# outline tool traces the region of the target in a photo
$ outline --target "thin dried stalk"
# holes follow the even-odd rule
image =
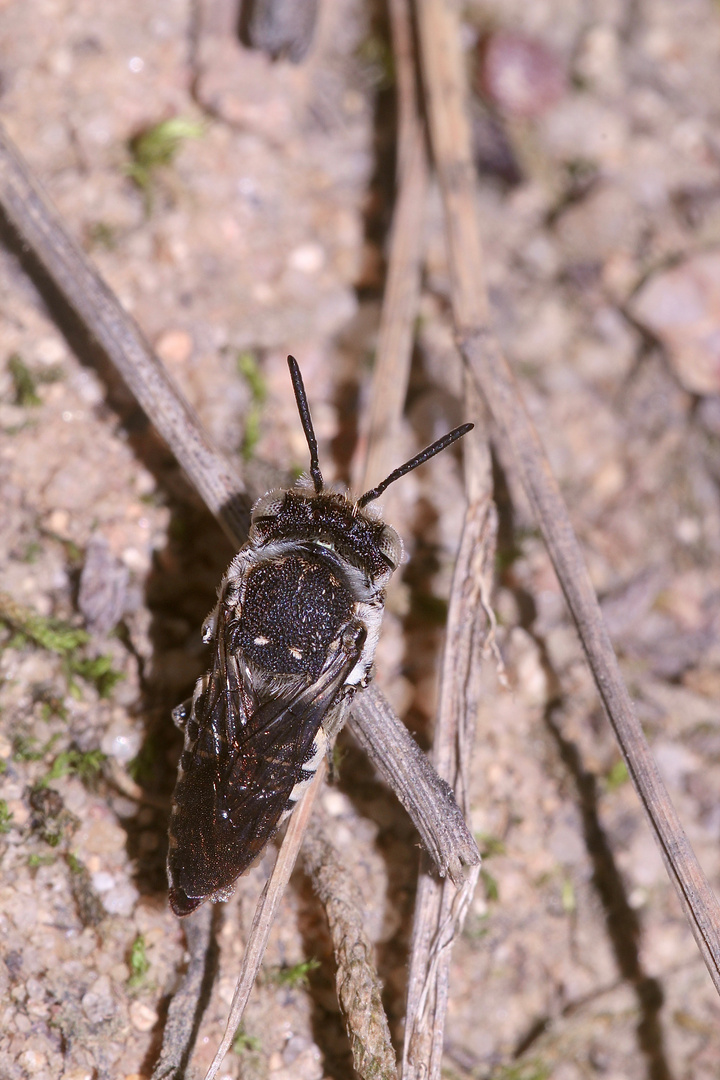
[[[488,447],[475,432],[467,441],[465,450],[468,503],[450,598],[437,721],[433,744],[433,762],[439,774],[453,786],[458,803],[467,817],[470,812],[469,775],[478,704],[480,661],[488,632],[493,630],[493,619],[489,603],[495,552],[497,517],[491,494],[492,483],[490,457]],[[439,1080],[441,1073],[445,1018],[447,1010],[451,948],[464,923],[479,875],[478,865],[458,891],[452,883],[438,879],[427,858],[423,856],[417,894],[410,961],[403,1061],[403,1080]],[[478,418],[482,413],[477,393],[471,386],[467,405]]]
[[[388,264],[373,375],[371,395],[358,447],[357,490],[365,490],[387,473],[387,465],[406,398],[420,290],[424,215],[428,183],[428,171],[424,132],[418,109],[416,86],[416,69],[409,0],[391,0],[389,5],[398,96],[399,121],[398,144],[398,189],[389,246]]]
[[[397,1080],[397,1067],[388,1024],[382,1003],[382,987],[374,965],[373,948],[363,929],[364,904],[359,890],[341,862],[316,815],[308,831],[303,849],[304,864],[316,892],[326,911],[337,965],[336,984],[339,1003],[344,1016],[352,1051],[354,1068],[360,1080]]]
[[[459,890],[449,882],[439,882],[432,877],[427,858],[423,856],[424,867],[420,877],[414,924],[403,1057],[402,1080],[429,1080],[441,1075],[445,1020],[448,1006],[449,980],[449,965],[452,947],[464,924],[480,874],[480,866],[474,867]]]
[[[398,113],[397,172],[401,180],[415,162],[415,151],[418,134],[424,141],[424,130],[418,98],[418,74],[415,37],[413,29],[411,3],[407,0],[389,0],[388,7],[391,34]]]
[[[209,983],[213,973],[208,968],[212,937],[213,910],[211,905],[205,905],[186,919],[183,924],[190,959],[186,973],[169,1006],[163,1034],[163,1041],[159,1059],[152,1075],[152,1080],[177,1080],[184,1076],[195,1039],[199,1020],[200,1005],[203,995],[203,986],[209,995]]]
[[[356,697],[348,725],[356,740],[367,754],[374,743],[372,760],[382,778],[391,785],[397,798],[408,811],[412,808],[412,819],[441,876],[448,875],[458,888],[463,884],[468,868],[480,864],[480,854],[448,783],[438,775],[377,688],[372,686]],[[438,816],[439,799],[443,804],[443,817]],[[379,715],[383,718],[381,724],[376,723]]]
[[[358,448],[357,490],[365,490],[384,473],[403,410],[409,378],[415,322],[419,305],[424,214],[428,183],[428,172],[424,131],[418,107],[416,86],[417,72],[410,0],[389,0],[399,117],[397,160],[398,189],[390,238],[388,263],[370,400]],[[319,836],[306,842],[306,863],[328,916],[338,967],[338,994],[350,1037],[355,1068],[361,1077],[397,1077],[397,1070],[370,949],[363,932],[359,906],[353,903],[354,886],[342,873],[330,844]],[[433,970],[442,969],[456,925],[445,910],[438,917],[443,944],[434,954],[438,961]],[[459,890],[466,907],[472,895],[479,870],[477,865]],[[453,884],[446,889],[433,877],[431,884],[440,898],[457,892]],[[419,962],[423,968],[428,959],[424,954]],[[438,1027],[442,1033],[444,1010]]]
[[[118,371],[176,457],[203,500],[238,548],[246,540],[252,496],[242,480],[212,444],[192,411],[135,324],[83,254],[66,234],[60,221],[6,133],[0,125],[0,229],[42,291],[62,301]],[[480,856],[448,789],[427,774],[433,772],[408,733],[377,688],[372,695],[358,695],[362,708],[355,709],[354,729],[364,728],[361,738],[367,754],[387,783],[395,790],[396,771],[389,757],[390,752],[404,756],[403,779],[398,796],[433,852],[441,873],[461,874],[462,864],[472,865]],[[423,794],[419,805],[413,797],[415,782]]]
[[[205,1080],[214,1080],[241,1021],[265,951],[272,923],[295,864],[311,815],[313,804],[318,790],[326,775],[326,765],[324,759],[303,797],[291,816],[271,875],[258,902],[244,954],[242,967],[236,986],[224,1037],[210,1067],[206,1073]]]
[[[477,326],[487,327],[489,320],[489,307],[485,285],[484,262],[476,211],[476,178],[471,152],[471,139],[466,103],[464,60],[459,46],[458,21],[455,8],[444,0],[420,0],[416,5],[426,109],[430,130],[433,157],[440,184],[445,213],[446,243],[448,249],[453,317],[459,334]]]
[[[503,440],[512,454],[535,512],[599,691],[630,774],[688,918],[697,943],[715,985],[720,993],[720,908],[682,828],[632,707],[567,511],[536,432],[521,401],[519,391],[489,325],[487,297],[483,283],[483,261],[475,198],[475,181],[465,103],[466,89],[457,15],[453,6],[440,0],[422,0],[417,6],[427,106],[435,160],[445,208],[447,241],[450,254],[453,312],[462,354],[488,404]]]

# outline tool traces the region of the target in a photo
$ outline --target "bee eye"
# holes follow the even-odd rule
[[[403,547],[402,542],[398,534],[391,526],[385,525],[378,541],[378,548],[383,557],[387,560],[391,567],[392,571],[396,569],[402,560],[403,552]]]
[[[285,492],[275,489],[268,492],[257,501],[254,506],[252,512],[252,523],[255,525],[263,520],[276,517],[280,511],[282,507]]]

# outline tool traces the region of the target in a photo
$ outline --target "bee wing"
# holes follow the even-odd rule
[[[168,864],[171,906],[176,915],[187,915],[211,895],[228,889],[263,849],[277,827],[297,783],[311,775],[302,768],[313,757],[315,736],[360,655],[365,634],[356,624],[349,624],[338,638],[316,682],[303,689],[259,703],[247,688],[248,674],[239,655],[226,652],[223,628],[217,633],[214,663],[203,693],[197,697],[186,731],[186,742],[174,795],[170,826]]]

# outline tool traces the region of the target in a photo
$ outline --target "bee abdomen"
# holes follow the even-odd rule
[[[301,768],[300,777],[294,786],[289,796],[283,815],[283,819],[293,810],[309,786],[326,752],[327,746],[327,739],[324,730],[320,727],[310,750],[310,755]]]

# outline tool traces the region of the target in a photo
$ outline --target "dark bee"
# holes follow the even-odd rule
[[[220,585],[217,604],[203,626],[203,640],[213,645],[212,669],[198,681],[191,701],[174,709],[173,718],[185,736],[171,812],[168,864],[171,908],[179,916],[190,914],[205,900],[227,900],[239,875],[255,860],[286,815],[293,809],[344,721],[352,695],[369,683],[385,603],[385,589],[402,556],[402,541],[369,505],[393,482],[463,436],[473,425],[461,425],[399,468],[357,500],[324,488],[315,438],[301,375],[295,359],[287,358],[297,403],[310,452],[310,473],[288,490],[272,490],[255,504],[248,541],[233,560]]]

